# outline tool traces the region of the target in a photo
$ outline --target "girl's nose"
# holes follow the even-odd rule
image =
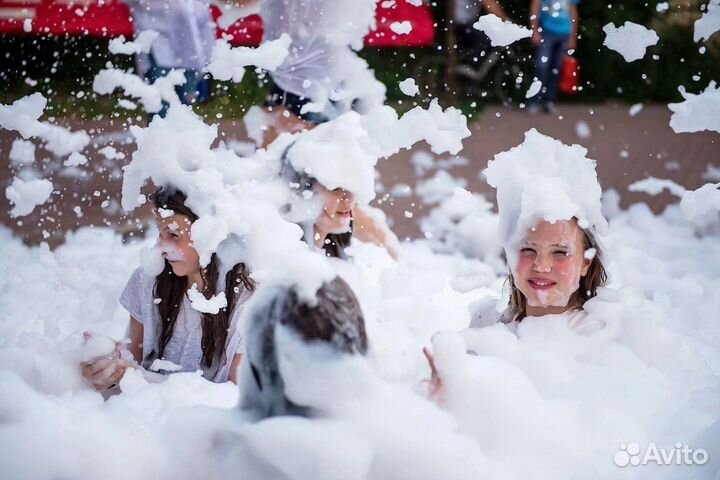
[[[533,270],[539,272],[550,272],[552,268],[552,261],[550,257],[545,255],[538,254],[535,258],[533,265]]]
[[[168,250],[171,246],[171,242],[165,238],[161,236],[159,236],[157,240],[156,245],[160,250],[164,252]]]
[[[341,193],[340,200],[341,202],[348,203],[354,203],[354,195],[352,192],[343,189]]]

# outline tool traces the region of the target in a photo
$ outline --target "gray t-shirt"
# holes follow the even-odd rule
[[[158,307],[154,302],[153,293],[155,278],[145,274],[141,267],[134,271],[121,295],[119,302],[132,316],[143,325],[143,367],[149,368],[151,361],[150,354],[157,346],[160,333],[160,319]],[[202,370],[201,365],[202,352],[201,343],[202,335],[201,314],[193,308],[186,295],[177,318],[173,335],[166,346],[163,359],[182,367],[182,371],[193,371]],[[212,380],[219,383],[228,381],[230,366],[236,354],[242,354],[244,349],[243,327],[238,323],[245,303],[252,294],[245,288],[241,293],[233,312],[226,342],[225,355],[221,366]]]

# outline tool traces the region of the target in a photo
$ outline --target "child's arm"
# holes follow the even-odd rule
[[[130,341],[128,349],[137,363],[141,364],[143,359],[143,340],[144,328],[141,322],[140,322],[131,316],[127,334]]]
[[[242,356],[241,354],[236,354],[233,359],[230,368],[228,376],[229,376],[229,380],[237,385],[238,381],[239,367],[241,362]]]
[[[482,5],[486,10],[488,12],[497,16],[501,19],[505,21],[509,18],[505,11],[500,5],[497,0],[481,0]]]
[[[532,36],[532,41],[533,45],[538,46],[540,45],[542,37],[539,31],[540,23],[540,9],[541,5],[540,0],[531,0],[530,11],[530,25],[533,31]]]
[[[579,24],[579,18],[578,7],[576,3],[571,3],[570,8],[571,27],[571,31],[570,36],[568,40],[568,50],[575,50],[577,47],[577,35]]]

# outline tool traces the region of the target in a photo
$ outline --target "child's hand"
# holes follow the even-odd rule
[[[432,354],[427,347],[423,347],[423,352],[427,360],[431,370],[431,378],[427,380],[428,384],[429,395],[430,399],[434,400],[438,400],[443,389],[443,383],[441,377],[440,377],[436,368],[434,358]]]
[[[117,342],[114,351],[109,355],[105,355],[93,358],[80,364],[82,374],[85,379],[96,391],[100,392],[108,389],[117,384],[122,378],[127,369],[133,366],[130,362],[122,358],[120,353],[123,347],[122,342]]]

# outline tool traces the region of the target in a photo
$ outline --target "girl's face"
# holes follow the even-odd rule
[[[527,315],[536,316],[545,313],[558,313],[566,310],[572,295],[578,290],[581,277],[587,274],[592,260],[584,258],[585,250],[584,234],[573,219],[554,222],[541,221],[532,229],[528,231],[518,246],[517,263],[513,273],[515,285],[527,299]]]
[[[170,264],[174,272],[177,276],[186,277],[196,274],[200,271],[199,257],[192,245],[190,233],[191,223],[187,216],[180,214],[175,214],[167,218],[163,218],[156,213],[156,221],[159,231],[159,235],[157,246],[161,249],[163,256]]]
[[[327,234],[336,234],[348,232],[350,229],[350,223],[352,219],[352,210],[355,205],[354,195],[349,191],[339,188],[330,191],[320,185],[315,193],[321,198],[323,207],[314,224],[321,230]]]

